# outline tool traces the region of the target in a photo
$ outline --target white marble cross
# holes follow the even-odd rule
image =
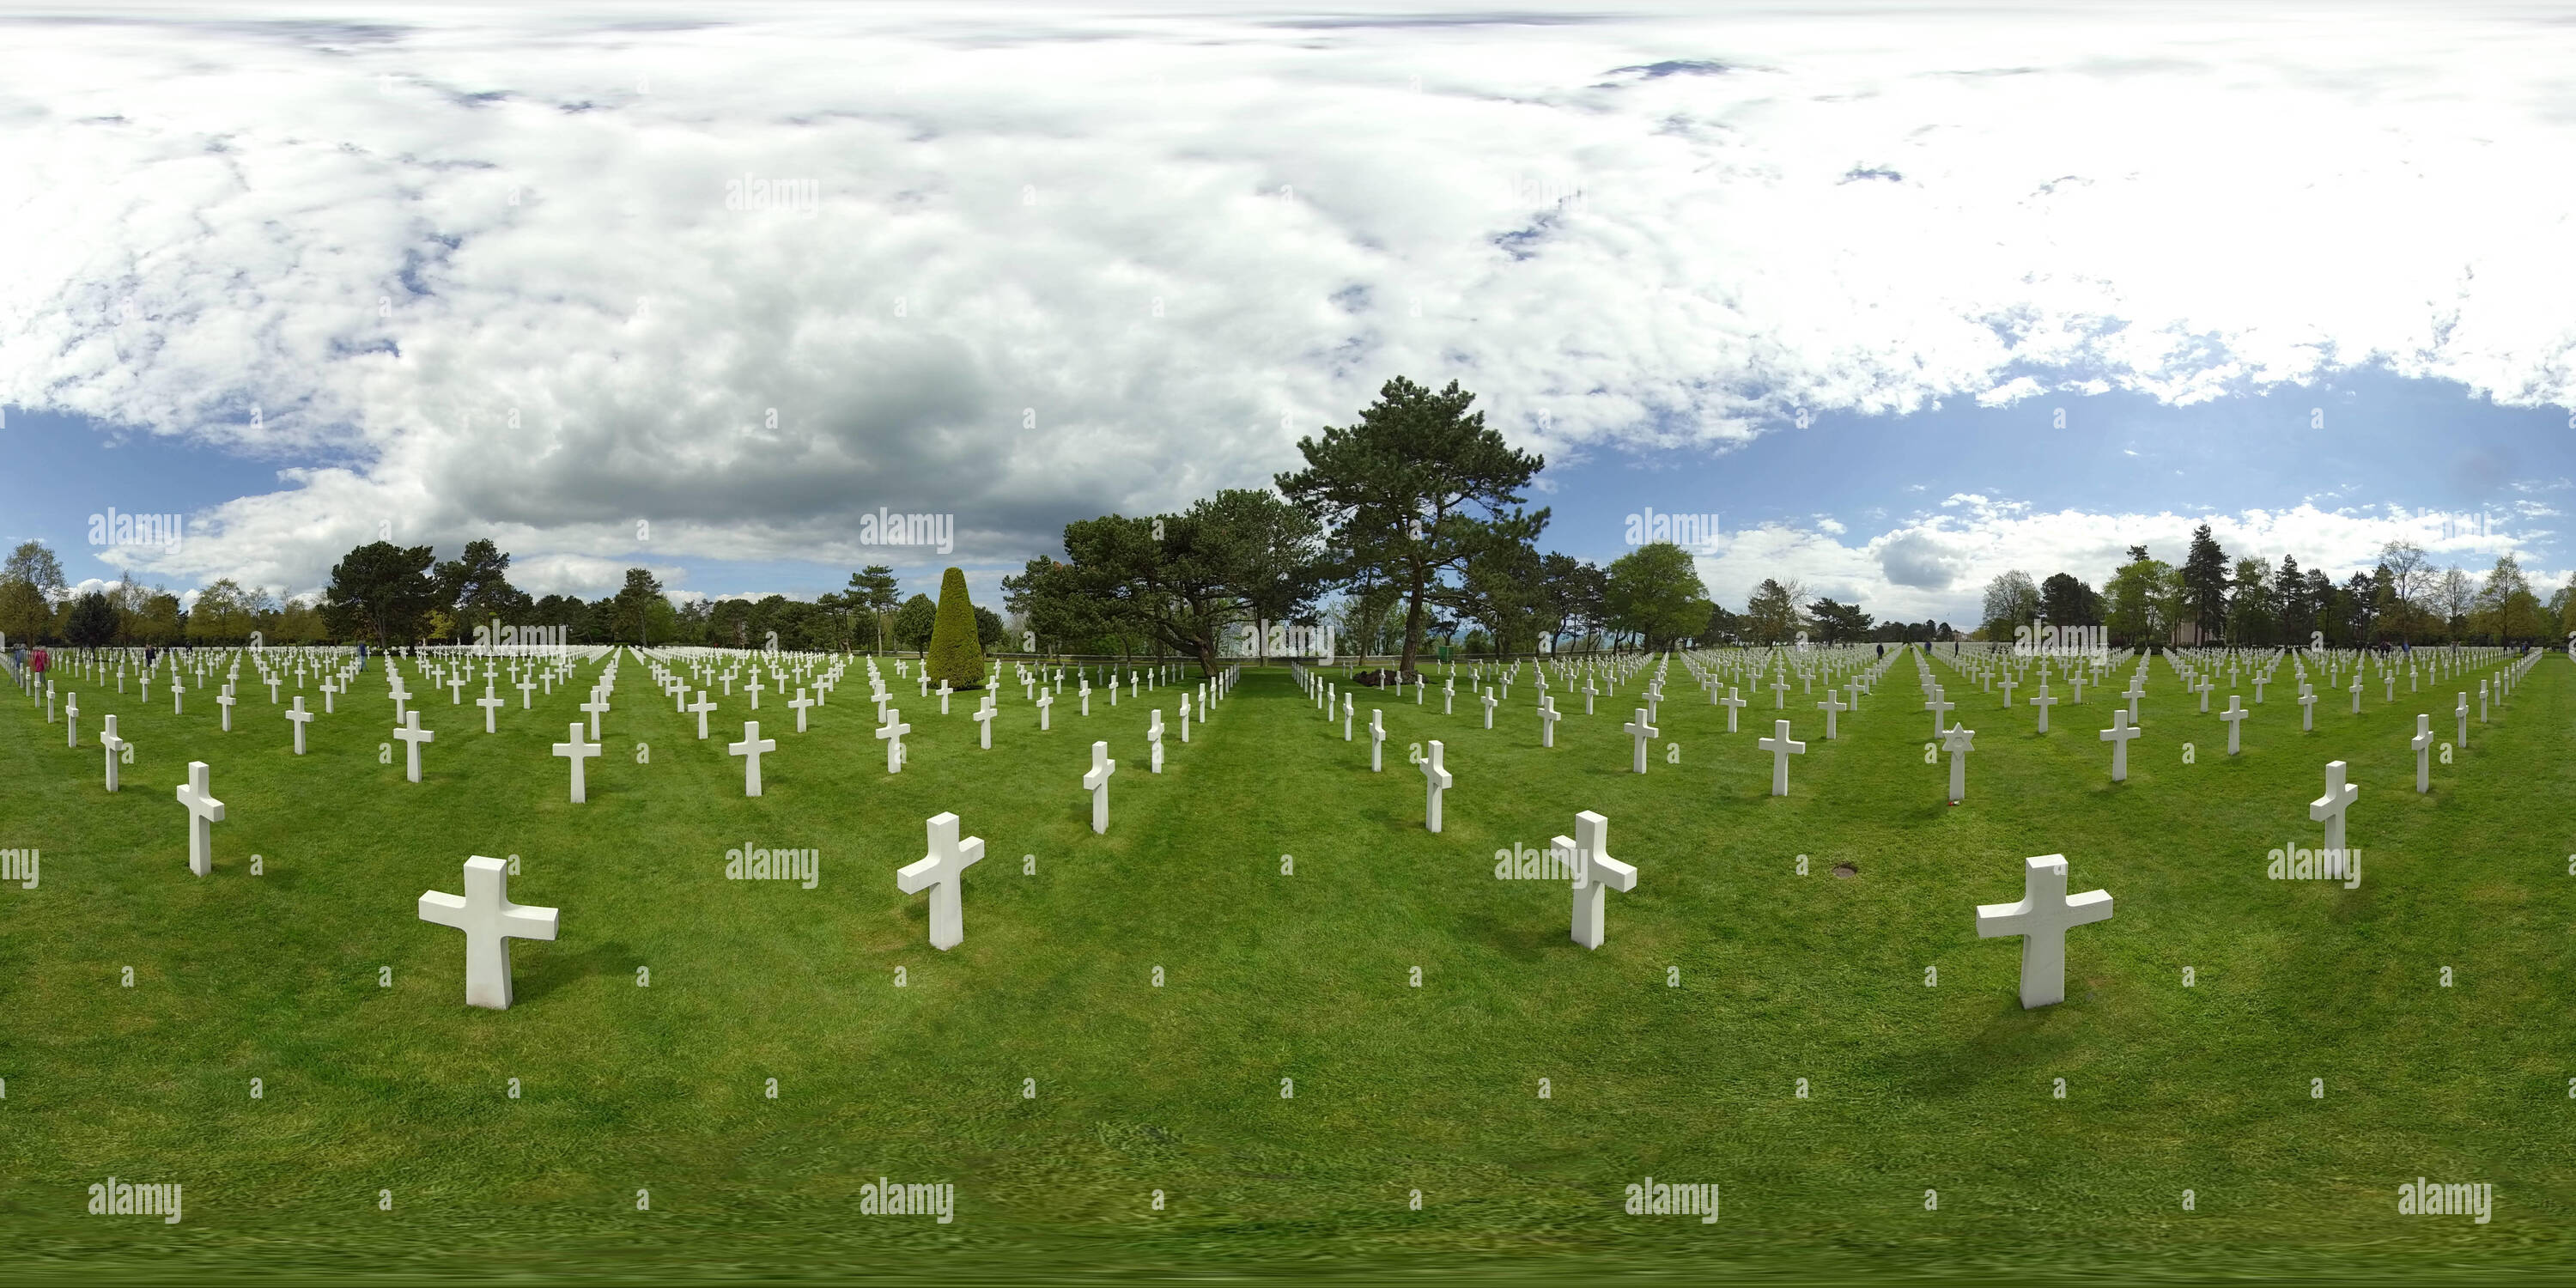
[[[728,754],[746,757],[745,793],[747,797],[763,796],[760,762],[761,755],[776,750],[775,739],[762,739],[757,721],[745,722],[743,737],[741,741],[727,745]]]
[[[1039,690],[1034,704],[1037,708],[1041,717],[1041,732],[1049,730],[1049,710],[1054,700],[1050,692],[1045,690]]]
[[[755,710],[759,709],[759,695],[764,690],[759,681],[759,673],[755,667],[752,678],[744,687],[750,699],[749,705],[750,709]],[[943,681],[943,698],[945,691],[945,685]],[[943,701],[943,715],[946,708]]]
[[[568,742],[551,745],[551,753],[555,756],[568,758],[570,765],[570,802],[576,804],[586,803],[585,759],[600,756],[602,749],[599,743],[586,743],[583,738],[583,724],[579,720],[569,723]]]
[[[681,709],[696,716],[696,736],[698,740],[705,740],[710,736],[707,719],[709,714],[717,709],[717,705],[706,691],[697,689],[697,701],[693,703],[684,703]]]
[[[80,713],[77,703],[77,693],[71,693],[66,696],[65,715],[67,748],[77,749],[77,721]]]
[[[2012,701],[2012,691],[2016,686],[2017,682],[2012,675],[2007,674],[2002,682],[2003,698],[2002,705],[2008,709]]]
[[[2126,752],[2128,743],[2142,734],[2142,730],[2130,724],[2128,710],[2116,707],[2113,714],[2114,722],[2112,729],[2100,731],[2099,740],[2112,742],[2114,749],[2111,780],[2115,782],[2126,781]]]
[[[405,705],[411,697],[404,685],[398,671],[389,676],[387,697],[396,704],[395,717],[398,724],[402,722],[406,711]]]
[[[1794,754],[1802,755],[1806,748],[1806,743],[1790,740],[1791,722],[1784,719],[1775,721],[1775,731],[1773,737],[1757,739],[1757,748],[1772,752],[1775,761],[1771,795],[1785,797],[1788,793],[1788,756]]]
[[[522,692],[523,710],[532,709],[532,695],[536,685],[534,681],[522,679],[513,686]]]
[[[1442,793],[1453,785],[1453,775],[1442,766],[1444,747],[1440,740],[1433,740],[1427,743],[1427,753],[1422,765],[1422,771],[1426,779],[1426,828],[1436,834],[1442,830]]]
[[[2463,691],[2458,694],[2458,703],[2455,713],[2458,722],[2456,740],[2460,748],[2465,752],[2467,740],[2468,707],[2467,694]]]
[[[1150,772],[1157,774],[1161,772],[1163,757],[1163,745],[1162,741],[1164,730],[1160,708],[1152,710],[1146,735],[1150,751]]]
[[[595,740],[600,738],[600,716],[610,710],[610,705],[603,694],[595,690],[589,701],[579,704],[576,708],[588,714],[590,737]]]
[[[1355,712],[1355,700],[1351,694],[1342,694],[1344,734],[1346,742],[1354,741],[1353,723]]]
[[[978,723],[980,749],[990,750],[993,721],[999,713],[991,695],[986,693],[979,708],[969,717]]]
[[[325,702],[325,714],[333,714],[335,710],[335,698],[340,689],[338,685],[331,678],[325,678],[319,687]]]
[[[2416,784],[2419,794],[2429,792],[2429,766],[2430,748],[2434,738],[2429,728],[2429,714],[2419,714],[2416,733],[2410,741],[2410,746],[2416,755]]]
[[[2231,694],[2229,707],[2219,714],[2219,718],[2228,723],[2228,754],[2232,756],[2240,753],[2239,737],[2242,723],[2251,713],[2249,709],[2243,707],[2239,695]]]
[[[1092,747],[1092,767],[1082,778],[1082,787],[1092,792],[1092,823],[1095,834],[1105,834],[1108,823],[1108,783],[1116,768],[1115,760],[1108,758],[1106,741],[1095,741]]]
[[[1973,751],[1975,731],[1954,725],[1944,736],[1943,749],[1950,753],[1950,771],[1949,800],[1952,805],[1964,801],[1966,756]]]
[[[221,728],[223,732],[230,732],[230,711],[237,701],[232,692],[232,685],[228,683],[221,688],[215,700],[221,710]]]
[[[1542,722],[1542,747],[1552,748],[1554,744],[1554,730],[1557,723],[1562,717],[1553,707],[1553,699],[1543,697],[1537,709],[1537,713]]]
[[[2065,933],[2069,928],[2111,919],[2114,900],[2104,889],[2067,896],[2067,864],[2063,854],[2028,858],[2025,862],[2025,896],[2011,904],[1977,905],[1976,926],[1979,938],[2019,935],[2024,939],[2020,979],[2020,999],[2025,1010],[2060,1003],[2065,997]]]
[[[927,820],[927,855],[897,870],[898,890],[908,894],[930,889],[929,940],[933,947],[945,952],[962,942],[962,876],[964,869],[982,860],[986,846],[982,838],[968,837],[961,841],[958,815],[945,811]]]
[[[943,678],[935,692],[940,701],[940,714],[944,716],[949,714],[949,701],[954,691],[947,679]]]
[[[461,690],[465,681],[463,676],[459,674],[448,678],[447,682],[452,690],[452,698],[451,705],[462,705]]]
[[[2263,702],[2263,687],[2270,682],[2269,674],[2257,673],[2252,680],[2255,692],[2255,704],[2260,706]]]
[[[1492,692],[1488,690],[1483,693],[1480,699],[1484,707],[1485,728],[1492,729],[1493,710],[1498,705],[1498,701]]]
[[[1737,724],[1739,711],[1749,703],[1739,697],[1736,687],[1729,686],[1726,697],[1718,702],[1727,708],[1727,731],[1732,733],[1738,732]],[[1587,715],[1591,711],[1587,705]]]
[[[1947,712],[1955,708],[1955,704],[1946,701],[1940,686],[1936,684],[1932,688],[1930,698],[1923,704],[1924,708],[1931,711],[1934,717],[1936,739],[1944,732],[1947,723],[1945,717]]]
[[[103,717],[101,744],[105,752],[105,790],[110,793],[119,792],[119,774],[120,754],[131,745],[119,737],[118,718],[114,713]]]
[[[485,695],[476,701],[476,705],[484,709],[486,729],[487,734],[497,733],[496,722],[496,711],[505,705],[505,700],[496,697],[487,682],[487,690]]]
[[[1382,721],[1383,712],[1382,708],[1373,708],[1371,722],[1369,728],[1372,740],[1371,751],[1371,772],[1382,772],[1382,755],[1386,732]]]
[[[2346,850],[2346,812],[2358,798],[2359,788],[2346,782],[2347,763],[2340,760],[2328,763],[2325,769],[2325,794],[2310,804],[2311,820],[2324,823],[2324,848],[2339,854]]]
[[[406,712],[404,725],[395,729],[392,736],[406,743],[406,778],[413,783],[419,783],[421,779],[420,745],[425,742],[434,741],[434,732],[422,729],[418,725],[419,716],[417,710]]]
[[[1621,729],[1633,738],[1632,770],[1641,775],[1647,772],[1649,742],[1660,733],[1658,729],[1648,722],[1646,710],[1639,708],[1635,712],[1632,722],[1623,725]]]
[[[1572,885],[1572,939],[1588,949],[1597,949],[1606,939],[1605,890],[1632,891],[1636,881],[1636,868],[1610,856],[1606,850],[1607,817],[1591,810],[1577,813],[1576,837],[1555,836],[1551,844],[1571,859],[1575,875]]]
[[[467,941],[465,988],[467,1006],[507,1010],[514,1000],[508,939],[556,940],[559,927],[559,909],[516,905],[506,895],[508,864],[498,859],[475,855],[464,862],[464,896],[425,891],[418,901],[418,919],[464,931]]]
[[[188,782],[176,790],[176,798],[189,814],[188,864],[191,872],[201,878],[211,872],[211,824],[225,819],[225,805],[210,795],[209,766],[203,761],[191,761],[188,766]],[[113,753],[111,753],[111,778],[113,774]]]
[[[1777,677],[1770,687],[1775,691],[1775,710],[1785,709],[1785,692],[1787,687],[1785,683],[1785,673]]]
[[[2060,700],[2050,695],[2047,683],[2044,678],[2040,683],[2038,694],[2027,701],[2038,709],[2037,732],[2044,734],[2048,732],[2050,708]]]
[[[1839,698],[1833,690],[1828,689],[1828,698],[1814,704],[1827,715],[1827,736],[1829,741],[1837,739],[1836,717],[1838,713],[1849,708]]]
[[[291,722],[294,754],[300,756],[306,754],[306,725],[316,717],[316,713],[311,713],[304,708],[302,695],[298,695],[293,700],[289,711],[284,716]]]
[[[900,772],[905,755],[902,737],[911,731],[911,725],[900,721],[899,709],[887,708],[884,723],[876,729],[874,736],[887,742],[887,773],[892,774]]]
[[[2314,707],[2317,701],[2317,695],[2307,683],[2301,683],[2300,688],[2300,696],[2296,701],[2302,708],[2302,731],[2312,731]]]

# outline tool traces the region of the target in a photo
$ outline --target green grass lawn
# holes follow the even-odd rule
[[[2576,1055],[2567,1037],[2576,666],[2551,657],[2418,797],[2406,741],[2421,710],[2447,741],[2453,692],[2321,698],[2313,734],[2276,684],[2229,759],[2224,729],[2156,662],[2127,784],[2108,782],[2110,693],[2055,708],[2049,735],[1959,677],[1936,664],[1976,739],[1966,804],[1950,808],[1911,661],[1898,661],[1833,743],[1798,693],[1791,796],[1771,798],[1767,688],[1734,733],[1675,665],[1649,774],[1629,773],[1628,695],[1570,715],[1547,751],[1521,684],[1486,732],[1477,705],[1362,698],[1355,743],[1275,670],[1257,672],[1150,775],[1142,730],[1174,688],[1080,715],[1068,691],[1047,734],[1011,683],[987,753],[961,696],[946,717],[888,674],[913,733],[907,770],[889,779],[858,666],[803,736],[770,697],[764,798],[743,798],[736,695],[702,741],[630,658],[582,807],[548,748],[578,714],[567,685],[484,736],[479,712],[421,684],[427,781],[408,784],[374,663],[298,757],[262,686],[218,733],[210,689],[188,691],[188,714],[84,680],[79,751],[13,686],[0,689],[0,848],[41,848],[40,888],[0,886],[0,1265],[10,1275],[887,1276],[1174,1269],[1388,1272],[1475,1260],[1495,1275],[1680,1270],[1835,1277],[1875,1271],[2458,1275],[2566,1264],[2576,1200]],[[515,944],[515,1009],[462,1006],[463,936],[414,915],[474,854],[521,857],[513,899],[563,909],[560,941]],[[2069,932],[2067,1002],[2028,1013],[2017,1002],[2018,940],[1975,938],[1974,905],[2019,899],[2024,856],[2064,852],[2072,890],[2109,889],[2117,917]],[[1639,868],[1597,952],[1573,944],[1562,883],[1494,879],[1496,849],[1545,846],[1587,808],[1609,816],[1611,853]],[[2361,885],[2265,880],[2266,850],[2320,840],[2305,810],[2331,758],[2352,763]],[[965,880],[965,944],[944,954],[926,944],[926,901],[894,886],[943,809],[988,846]],[[211,877],[191,877],[174,786],[202,758],[226,806]],[[86,1186],[109,1177],[185,1184],[184,1222],[85,1216]],[[2398,1215],[2396,1186],[2417,1177],[2494,1184],[2494,1221]],[[1625,1215],[1622,1187],[1645,1178],[1722,1185],[1721,1221]],[[877,1179],[955,1184],[955,1221],[858,1215],[860,1186]],[[817,848],[819,887],[724,880],[726,849]],[[1409,743],[1447,743],[1446,833],[1428,835]],[[1093,836],[1081,776],[1096,738],[1118,758],[1109,834]],[[118,796],[103,792],[95,731],[110,711],[138,750]],[[1388,770],[1368,772],[1367,712],[1385,705]]]

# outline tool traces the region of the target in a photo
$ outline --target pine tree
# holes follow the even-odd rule
[[[978,625],[962,570],[952,567],[945,572],[925,667],[932,680],[945,682],[954,690],[982,689],[986,676],[984,655],[978,637]]]

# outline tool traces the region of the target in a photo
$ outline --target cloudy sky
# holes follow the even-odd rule
[[[1350,418],[1390,375],[1466,383],[1494,426],[1547,458],[1548,546],[1607,560],[1643,509],[1721,516],[1701,569],[1721,599],[1784,571],[1889,617],[1970,620],[1983,581],[2008,567],[2100,578],[2132,542],[2171,558],[2204,520],[2229,548],[2348,571],[2400,535],[2480,569],[2508,549],[2553,584],[2576,563],[2559,529],[2576,471],[2575,21],[2540,6],[2137,7],[2058,12],[2008,5],[1473,7],[1391,2],[1381,7],[866,5],[163,7],[0,19],[0,536],[51,542],[75,581],[124,569],[182,590],[221,576],[307,593],[352,544],[501,542],[527,589],[599,594],[639,563],[685,594],[817,593],[881,561],[922,589],[955,562],[983,595],[1076,517],[1163,509],[1294,466],[1296,438]],[[878,509],[955,515],[953,552],[860,545],[855,518]],[[109,511],[186,516],[178,548],[91,545],[87,519]]]

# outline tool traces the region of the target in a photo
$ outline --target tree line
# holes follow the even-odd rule
[[[1271,489],[1225,489],[1176,513],[1103,516],[1066,525],[1061,556],[1038,557],[1004,582],[1006,604],[1048,650],[1080,652],[1158,651],[1190,657],[1213,669],[1235,631],[1265,623],[1336,628],[1338,653],[1391,657],[1410,675],[1427,648],[1506,654],[1581,647],[1661,648],[1719,641],[1789,642],[1804,632],[1821,642],[1952,638],[1943,622],[1879,624],[1855,605],[1806,600],[1803,586],[1766,579],[1740,615],[1713,602],[1688,551],[1670,542],[1647,542],[1605,565],[1536,548],[1552,512],[1526,507],[1524,492],[1544,466],[1543,457],[1510,448],[1456,381],[1436,391],[1398,376],[1352,422],[1299,440],[1302,468],[1276,474]]]
[[[431,546],[405,547],[382,541],[355,547],[333,566],[326,590],[312,602],[278,598],[266,590],[219,578],[188,603],[164,587],[143,587],[129,577],[102,590],[70,595],[57,556],[40,542],[21,543],[0,569],[0,629],[10,640],[87,647],[236,646],[257,640],[273,645],[366,642],[375,646],[474,643],[476,627],[546,628],[571,645],[618,643],[763,647],[775,638],[782,649],[927,648],[937,607],[926,593],[902,600],[891,567],[876,564],[851,575],[848,587],[805,602],[781,596],[674,604],[650,569],[629,568],[619,591],[590,601],[571,595],[530,596],[507,579],[511,556],[490,540],[468,542],[454,559],[438,560]],[[988,609],[973,611],[981,645],[990,648],[1004,639],[1004,623]]]
[[[1994,577],[1984,592],[1979,638],[2008,641],[2018,625],[2101,626],[2115,645],[2219,643],[2258,647],[2307,645],[2319,637],[2335,648],[2424,643],[2495,645],[2561,639],[2576,628],[2576,575],[2543,603],[2513,554],[2502,554],[2482,577],[2458,567],[2437,568],[2420,545],[2399,539],[2385,543],[2374,566],[2338,581],[2321,568],[2302,568],[2295,556],[2285,555],[2277,566],[2253,555],[2230,559],[2205,523],[2194,531],[2179,566],[2154,558],[2145,545],[2131,546],[2101,591],[2063,571],[2036,583],[2019,569]]]

